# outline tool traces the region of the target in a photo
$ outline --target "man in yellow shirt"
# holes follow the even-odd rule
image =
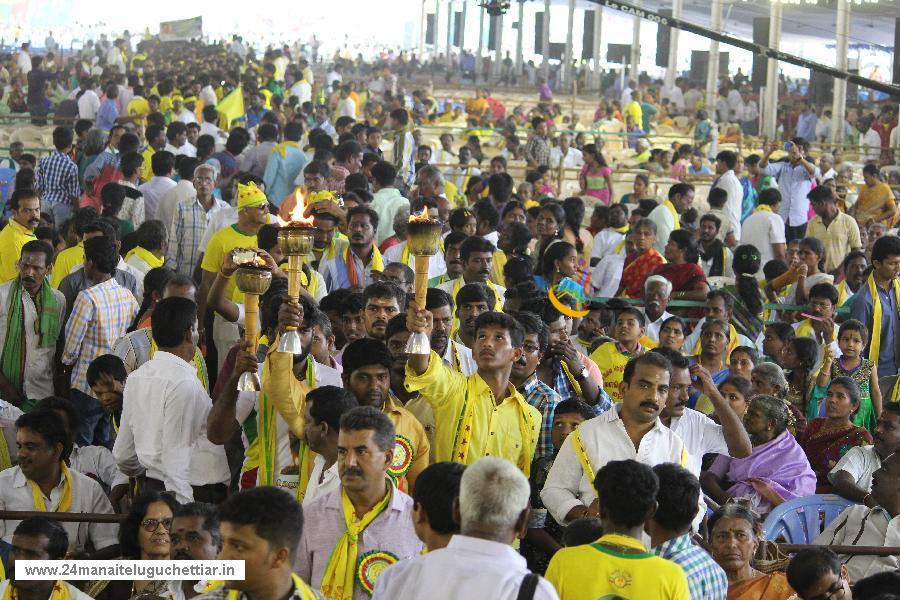
[[[460,462],[469,465],[486,454],[508,459],[528,476],[536,447],[541,424],[541,413],[529,404],[510,382],[511,365],[523,356],[524,330],[516,320],[503,313],[492,311],[480,315],[476,321],[472,353],[479,370],[468,377],[447,366],[436,353],[408,355],[406,371],[406,386],[408,391],[418,391],[431,403],[435,418],[435,460]],[[433,317],[430,311],[420,310],[413,301],[407,313],[407,324],[409,331],[425,333],[429,338],[433,327]]]
[[[84,227],[100,217],[98,213],[93,207],[85,207],[77,210],[73,218],[73,232],[79,239],[78,243],[63,250],[56,255],[50,277],[50,284],[54,289],[58,289],[62,279],[73,271],[77,266],[83,265],[84,259]]]
[[[28,242],[36,239],[34,232],[40,222],[40,198],[35,190],[17,190],[11,194],[9,202],[12,217],[0,233],[0,284],[15,279],[18,275],[16,264],[20,257],[22,247]]]
[[[400,490],[410,493],[419,474],[428,466],[430,447],[424,428],[414,415],[390,394],[390,369],[393,361],[387,347],[383,341],[366,337],[352,342],[343,351],[342,359],[344,387],[354,394],[360,404],[374,407],[385,413],[395,426],[396,444],[393,461],[388,470],[388,475],[397,483]]]
[[[145,130],[145,135],[147,146],[142,153],[144,160],[142,169],[141,180],[146,183],[153,176],[152,167],[152,157],[155,153],[164,149],[168,140],[165,135],[165,129],[157,125],[149,125]]]
[[[633,460],[610,461],[598,471],[594,484],[599,497],[599,512],[605,534],[593,543],[560,549],[552,558],[546,572],[546,578],[555,588],[560,597],[569,600],[592,600],[599,598],[686,600],[690,598],[687,577],[681,567],[650,552],[640,541],[645,523],[655,512],[659,480],[651,467]]]
[[[630,307],[625,309],[618,315],[613,333],[615,341],[602,344],[590,356],[600,369],[604,388],[614,402],[622,402],[622,393],[619,388],[623,378],[625,366],[632,357],[642,354],[646,349],[639,343],[645,331],[645,315],[636,308]]]
[[[268,201],[266,195],[253,182],[246,185],[237,184],[237,197],[238,219],[237,223],[221,229],[211,236],[201,263],[202,278],[197,297],[200,316],[205,314],[208,292],[228,253],[235,248],[253,248],[257,246],[257,234],[261,226],[266,223],[268,212]],[[229,322],[217,314],[214,323],[213,340],[218,350],[218,368],[220,368],[230,347],[239,339],[240,335],[237,324]],[[243,295],[237,291],[235,282],[230,280],[224,295],[237,303],[243,303]]]
[[[643,122],[642,109],[640,103],[641,93],[638,91],[633,91],[631,96],[632,100],[623,107],[623,112],[625,116],[631,116],[638,127],[641,127]]]

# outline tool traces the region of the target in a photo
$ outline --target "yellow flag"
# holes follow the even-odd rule
[[[241,119],[245,119],[245,111],[242,86],[239,85],[230,93],[219,102],[216,107],[219,113],[219,125],[222,130],[230,130],[235,120]]]

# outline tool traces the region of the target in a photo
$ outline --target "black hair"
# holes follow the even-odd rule
[[[733,386],[748,402],[752,394],[752,383],[747,379],[738,375],[728,375],[717,387],[718,389],[727,384]]]
[[[430,310],[447,306],[453,308],[453,299],[447,292],[439,288],[428,288],[426,296],[426,304],[425,309]]]
[[[242,153],[249,143],[249,133],[242,127],[234,127],[229,133],[228,137],[225,144],[225,149],[233,155],[237,156]]]
[[[759,193],[758,203],[773,206],[781,202],[782,198],[780,191],[776,188],[767,188]]]
[[[843,322],[839,327],[837,339],[839,340],[845,331],[855,331],[859,333],[863,341],[864,346],[868,342],[869,336],[869,331],[866,325],[855,319],[849,319]]]
[[[668,531],[681,533],[689,530],[698,510],[698,505],[701,492],[699,480],[688,470],[678,465],[671,463],[663,463],[652,467],[658,479],[659,487],[656,495],[657,509],[653,517],[658,524]]]
[[[365,307],[365,300],[363,294],[360,292],[352,292],[344,301],[339,314],[342,316],[349,314],[355,314],[364,311]]]
[[[872,262],[877,261],[882,262],[891,256],[900,256],[900,237],[892,235],[885,235],[875,241],[872,249],[871,258]]]
[[[579,414],[583,419],[588,420],[596,416],[591,406],[579,398],[575,397],[559,402],[554,409],[554,417],[563,414]]]
[[[771,331],[781,342],[786,343],[795,337],[795,331],[790,324],[782,322],[775,322],[769,323],[765,326],[765,331]]]
[[[231,495],[218,507],[219,519],[222,523],[233,523],[239,525],[253,525],[256,535],[266,540],[271,551],[287,547],[291,559],[295,556],[302,534],[304,522],[302,507],[291,492],[272,486],[260,486],[240,491]]]
[[[822,202],[835,201],[836,199],[833,190],[828,186],[820,185],[810,191],[807,195],[808,200],[811,202]]]
[[[594,486],[597,492],[601,508],[610,523],[631,529],[642,526],[650,516],[656,504],[656,498],[659,488],[659,481],[657,476],[649,466],[634,460],[609,461],[598,471],[594,480]],[[641,356],[660,356],[657,354],[649,353]],[[693,504],[696,513],[697,502]]]
[[[98,270],[105,274],[114,274],[119,257],[115,244],[115,240],[105,236],[98,236],[84,241],[84,252],[86,261],[91,261]]]
[[[790,561],[786,570],[786,575],[790,585],[801,597],[805,595],[807,591],[823,577],[829,574],[840,575],[841,571],[841,561],[837,555],[826,547],[811,547],[799,551]]]
[[[628,306],[618,311],[616,316],[616,320],[623,315],[628,314],[632,315],[637,318],[638,322],[642,328],[646,326],[646,316],[644,312],[637,308],[633,306]]]
[[[163,150],[154,153],[151,158],[151,168],[154,176],[165,176],[172,172],[175,166],[175,155],[170,152]]]
[[[818,344],[814,339],[806,337],[795,337],[788,343],[791,343],[799,361],[802,369],[808,373],[812,371],[818,359]]]
[[[827,300],[834,306],[838,304],[839,293],[836,287],[832,284],[823,282],[815,285],[809,290],[808,296],[810,300],[814,298]]]
[[[842,263],[842,267],[845,273],[850,263],[854,260],[861,258],[865,259],[868,264],[868,260],[864,252],[860,250],[854,250],[847,254],[844,259]]]
[[[397,177],[397,170],[392,163],[382,160],[375,164],[371,169],[372,176],[376,183],[383,187],[389,187],[393,185]]]
[[[454,462],[438,462],[430,465],[421,472],[416,479],[416,484],[412,493],[414,504],[422,507],[424,511],[431,529],[437,533],[445,535],[459,533],[460,525],[453,520],[453,506],[459,497],[460,481],[466,467],[462,464]]]
[[[467,207],[453,209],[450,213],[448,219],[448,223],[451,229],[453,230],[450,235],[454,233],[462,233],[455,231],[464,227],[470,219],[475,217],[474,213]]]
[[[363,204],[348,209],[346,217],[348,224],[353,216],[358,215],[365,215],[369,217],[369,221],[373,229],[377,231],[379,221],[379,217],[378,213],[367,205]]]
[[[731,355],[737,352],[743,353],[748,355],[750,359],[754,366],[759,363],[759,356],[757,351],[754,347],[748,346],[737,346],[732,350]]]
[[[61,152],[67,149],[72,145],[74,138],[73,130],[66,127],[58,126],[53,130],[52,137],[54,146],[56,150]]]
[[[402,313],[406,311],[406,293],[397,284],[392,281],[377,281],[368,285],[363,291],[363,297],[366,304],[370,298],[392,298],[397,301],[399,312]]]
[[[154,317],[151,324],[153,339],[159,348],[173,348],[181,344],[184,340],[186,332],[191,331],[197,320],[197,305],[193,300],[179,297],[171,297],[160,300],[155,306],[153,313]]]
[[[477,335],[478,330],[490,326],[496,326],[506,330],[509,334],[512,348],[522,347],[524,339],[524,331],[521,324],[513,318],[506,314],[496,311],[488,311],[478,316],[475,323],[475,330]]]
[[[510,279],[514,285],[526,281],[531,281],[534,275],[532,268],[532,264],[528,257],[521,256],[511,256],[503,267],[503,273],[504,277]]]
[[[568,242],[558,240],[547,246],[542,255],[537,273],[549,279],[553,274],[555,270],[554,263],[558,260],[562,260],[564,257],[572,252],[578,253],[577,248]]]
[[[359,405],[357,398],[348,390],[344,388],[330,385],[326,385],[315,388],[307,393],[306,399],[311,417],[317,423],[325,422],[329,428],[336,432],[339,430],[341,417],[345,413]]]
[[[537,334],[539,351],[542,355],[546,351],[549,344],[549,330],[546,324],[541,320],[540,316],[532,312],[523,310],[523,311],[507,313],[513,318],[522,326],[524,336],[525,335]]]
[[[390,370],[393,360],[384,342],[373,338],[363,337],[352,342],[345,347],[342,358],[343,374],[348,379],[358,368],[374,365],[380,365]]]
[[[102,216],[113,218],[117,217],[124,203],[126,196],[126,191],[124,186],[114,182],[109,182],[103,186],[100,194],[100,198],[102,209]]]
[[[154,250],[161,249],[163,245],[167,240],[167,235],[166,226],[159,220],[150,219],[143,222],[138,228],[136,232],[135,231],[138,245],[148,250]]]
[[[212,541],[217,545],[221,543],[220,523],[217,506],[213,504],[204,502],[190,502],[178,506],[174,514],[175,518],[184,517],[203,517],[202,528],[209,533]]]
[[[859,385],[855,380],[850,377],[844,376],[840,376],[832,379],[829,384],[827,389],[829,389],[835,385],[840,385],[846,389],[852,405],[856,407],[861,403],[861,394]]]
[[[73,445],[73,433],[81,423],[74,423],[67,426],[60,415],[51,409],[39,410],[35,409],[18,417],[15,423],[16,429],[28,429],[41,436],[47,445],[52,447],[58,444],[62,444],[61,460],[66,460],[71,453]]]
[[[22,246],[20,253],[20,257],[25,254],[43,254],[45,257],[45,266],[49,267],[53,264],[54,252],[50,244],[40,239],[35,239],[27,242]]]
[[[372,430],[374,434],[375,445],[381,450],[386,451],[393,449],[395,445],[395,427],[391,421],[384,412],[371,406],[360,406],[350,410],[343,414],[340,420],[340,431],[351,431]]]
[[[119,356],[112,354],[103,354],[92,360],[87,369],[86,376],[88,385],[92,386],[99,381],[100,377],[105,374],[109,375],[117,381],[124,383],[128,374],[123,361]]]
[[[590,544],[599,539],[603,534],[603,526],[602,522],[599,518],[589,517],[582,517],[572,521],[564,529],[562,537],[562,542],[565,547],[569,547]]]
[[[503,204],[509,201],[513,191],[513,180],[509,173],[496,173],[490,176],[488,180],[488,187],[490,195],[494,202],[498,204]],[[498,159],[502,160],[504,169],[506,168],[506,162],[503,157],[497,156],[490,161],[493,162]]]
[[[684,254],[686,263],[691,264],[696,264],[699,260],[699,252],[696,240],[692,233],[684,229],[672,230],[669,237],[669,241],[674,241],[678,247]]]
[[[826,249],[824,244],[820,239],[812,237],[806,237],[799,240],[799,246],[804,247],[819,256],[818,267],[820,271],[824,271],[824,267],[826,258]]]
[[[462,244],[460,248],[460,259],[464,265],[465,264],[472,252],[483,253],[489,253],[493,254],[496,250],[495,246],[488,240],[480,236],[469,236]]]
[[[729,170],[733,170],[735,168],[737,161],[737,155],[734,151],[725,150],[720,152],[716,156],[716,160],[720,160],[725,163]]]
[[[22,520],[14,529],[13,536],[39,537],[44,535],[48,539],[47,552],[49,560],[59,560],[64,558],[68,550],[69,540],[67,532],[60,522],[43,516],[33,516]]]
[[[409,331],[406,324],[406,314],[398,314],[391,318],[388,322],[385,332],[385,340],[386,342],[392,338],[396,334],[402,332],[407,332]]]
[[[19,210],[19,204],[22,200],[29,199],[40,199],[38,192],[33,189],[21,188],[23,189],[17,189],[10,195],[9,202],[9,206],[11,210]]]
[[[100,217],[83,226],[83,234],[92,233],[100,233],[101,237],[105,237],[114,242],[119,239],[119,231],[117,222],[115,220]]]
[[[878,573],[857,581],[853,587],[853,597],[857,600],[898,600],[899,596],[896,594],[896,590],[900,589],[900,573],[893,571],[887,571]]]
[[[713,188],[709,191],[707,200],[711,207],[716,208],[722,208],[727,200],[727,191],[723,188]]]
[[[690,366],[690,361],[684,355],[677,351],[667,347],[658,347],[651,350],[651,352],[656,352],[668,359],[671,364],[672,369],[688,369]]]
[[[481,283],[470,283],[462,286],[457,293],[455,300],[456,307],[458,308],[465,304],[481,302],[485,302],[489,308],[494,306],[495,299],[491,290],[485,285]]]
[[[786,263],[779,259],[773,259],[766,262],[763,268],[763,273],[766,280],[771,281],[781,275],[788,271],[788,267]]]
[[[624,368],[623,377],[623,381],[630,384],[637,366],[644,364],[662,369],[667,371],[671,371],[672,364],[666,357],[659,353],[649,352],[630,359]]]
[[[664,328],[669,322],[675,321],[679,323],[684,333],[687,329],[685,319],[677,315],[673,315],[664,320],[661,324],[660,329]]]
[[[683,182],[678,182],[680,183],[676,183],[669,188],[667,196],[669,200],[674,200],[677,195],[684,195],[691,191],[696,190],[692,184]]]
[[[490,200],[480,200],[473,207],[476,217],[477,223],[487,223],[491,230],[496,230],[500,220],[500,213]]]
[[[761,258],[759,250],[753,245],[746,244],[738,246],[734,249],[733,268],[735,275],[736,290],[745,307],[754,315],[759,315],[763,309],[763,297],[757,280],[755,276],[759,269]]]

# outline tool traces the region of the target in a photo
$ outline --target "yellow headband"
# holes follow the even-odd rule
[[[246,185],[238,184],[237,189],[237,208],[241,209],[249,207],[255,207],[264,206],[268,204],[267,196],[260,190],[255,183],[251,182]]]

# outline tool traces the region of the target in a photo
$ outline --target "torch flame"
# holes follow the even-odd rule
[[[295,192],[295,206],[290,213],[290,220],[286,221],[277,215],[277,221],[281,227],[294,226],[299,224],[312,226],[314,221],[312,216],[308,217],[304,217],[304,213],[307,207],[307,203],[303,192],[298,188]]]
[[[413,223],[420,222],[424,223],[431,222],[432,220],[427,211],[428,210],[424,210],[417,214],[411,215],[409,219],[409,223]]]

